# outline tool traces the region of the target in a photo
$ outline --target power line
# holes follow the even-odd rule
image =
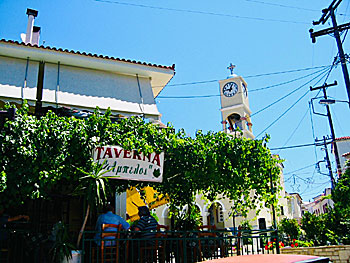
[[[312,79],[300,86],[291,92],[284,96],[260,110],[251,115],[251,117],[254,116],[267,109],[279,102],[291,95],[305,86],[317,78],[324,73],[327,69],[326,70],[322,70],[322,72]]]
[[[105,3],[122,5],[153,9],[157,9],[162,10],[180,12],[207,15],[225,17],[233,18],[238,19],[246,19],[260,21],[280,22],[283,23],[304,24],[310,24],[306,22],[305,22],[286,20],[275,19],[265,18],[254,17],[242,16],[228,14],[222,13],[218,13],[203,11],[186,9],[170,8],[158,6],[154,6],[139,4],[129,3],[117,1],[101,0],[94,0],[97,2],[101,2]]]
[[[280,74],[289,73],[297,72],[302,71],[313,70],[311,69],[325,68],[330,66],[332,65],[325,65],[321,66],[311,67],[306,68],[290,70],[286,71],[282,71],[270,73],[266,73],[254,75],[246,76],[243,78],[248,78],[264,76]]]
[[[283,71],[281,71],[269,73],[265,73],[253,75],[243,76],[245,79],[259,77],[266,76],[283,74],[290,73],[298,72],[302,71],[306,71],[315,69],[324,68],[331,66],[332,65],[325,65],[321,66],[313,67],[298,69]],[[217,82],[220,80],[218,79],[213,79],[215,80],[210,80],[198,81],[182,83],[172,84],[167,85],[167,87],[172,86],[180,86],[193,85],[210,83]],[[163,87],[161,86],[155,86],[158,87]]]
[[[324,68],[320,70],[297,78],[284,82],[272,85],[261,88],[251,90],[248,92],[254,92],[268,89],[279,86],[287,84],[289,84],[298,80],[300,80],[304,78],[306,78],[313,75],[318,73],[324,70]]]
[[[268,89],[287,84],[289,84],[298,80],[309,77],[310,76],[318,73],[325,70],[323,67],[321,70],[305,75],[301,77],[296,78],[288,81],[271,85],[261,88],[250,90],[249,93],[259,91]],[[211,95],[197,95],[179,96],[159,96],[156,98],[163,99],[186,99],[201,98],[218,97],[221,95],[217,94],[213,94]],[[202,83],[204,82],[199,82]]]
[[[261,132],[256,136],[258,137],[264,132],[272,126],[280,119],[291,109],[303,98],[309,93],[309,90],[306,91],[308,92],[306,92],[293,104],[285,111],[276,119],[271,123]],[[320,80],[316,82],[316,84],[322,79],[322,77]],[[316,76],[314,79],[317,78]],[[311,79],[310,83],[312,81]],[[306,85],[305,83],[304,85]]]
[[[299,168],[290,172],[284,173],[284,175],[286,175],[300,171],[311,167],[313,167],[318,163],[315,163],[311,164],[301,168]]]
[[[297,148],[304,147],[313,146],[317,144],[315,143],[310,143],[308,144],[303,144],[299,145],[287,146],[282,147],[270,148],[271,151],[276,150],[281,150],[288,149]]]
[[[312,129],[312,133],[314,141],[316,140],[316,138],[315,133],[313,120],[311,106],[311,102],[309,102],[309,109],[311,124]],[[315,144],[314,150],[315,156],[315,157],[316,162],[318,158],[317,155],[316,146]]]
[[[266,2],[254,0],[246,0],[244,1],[251,2],[267,5],[276,6],[285,8],[296,9],[306,11],[319,12],[320,10],[305,8],[295,6],[285,5],[273,3]],[[340,13],[340,14],[337,15],[347,16],[348,16],[348,15]]]
[[[301,10],[308,11],[319,12],[319,10],[313,9],[303,8],[294,6],[278,4],[274,3],[270,3],[261,1],[253,0],[245,0],[245,1],[268,5],[281,7],[286,8],[296,9]]]
[[[301,119],[296,127],[291,134],[282,147],[284,147],[290,140],[294,135],[298,129],[305,118],[307,114],[309,109],[307,109],[305,113]],[[280,152],[279,150],[278,154]]]

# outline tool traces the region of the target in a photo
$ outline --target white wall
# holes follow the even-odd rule
[[[340,159],[342,170],[343,171],[345,171],[345,163],[347,159],[344,157],[341,156],[345,153],[346,153],[350,152],[350,139],[346,140],[343,140],[337,141],[337,146]]]
[[[148,118],[158,119],[160,115],[155,102],[149,78],[132,76],[119,74],[115,72],[110,72],[55,64],[49,63],[45,63],[44,73],[43,106],[55,106],[57,101],[59,106],[64,106],[79,109],[93,110],[97,105],[102,111],[110,107],[114,114],[121,114],[127,116],[144,114]],[[36,89],[38,76],[39,62],[29,61],[27,75],[27,82],[24,90],[27,60],[0,56],[0,98],[4,101],[10,101],[21,102],[21,93],[23,88],[24,99],[29,100],[33,105],[36,98]]]
[[[23,89],[24,98],[31,101],[36,99],[36,91],[38,71],[39,63],[37,62],[29,61],[28,65],[26,87],[24,87],[25,83],[25,79],[26,71],[27,60],[11,58],[2,56],[0,56],[0,99],[7,101],[11,101],[19,103],[21,102],[21,90]]]

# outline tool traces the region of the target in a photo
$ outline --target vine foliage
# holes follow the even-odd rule
[[[112,121],[111,114],[109,110],[103,115],[96,108],[95,113],[84,119],[78,119],[74,117],[61,117],[52,112],[48,113],[40,118],[28,114],[28,106],[24,105],[17,113],[15,120],[7,121],[0,133],[0,200],[6,200],[5,205],[18,205],[29,199],[49,199],[58,194],[71,195],[78,186],[84,176],[91,171],[86,171],[87,167],[92,167],[92,151],[96,146],[113,145],[118,145],[128,150],[136,149],[144,153],[159,152],[165,152],[163,183],[128,181],[109,179],[106,183],[111,191],[122,192],[132,186],[142,187],[148,185],[153,187],[159,192],[168,196],[172,207],[181,207],[194,202],[196,194],[201,193],[210,201],[214,201],[220,195],[234,201],[236,211],[246,214],[249,209],[257,208],[259,204],[264,204],[268,207],[277,201],[271,192],[270,185],[270,174],[275,186],[278,185],[280,172],[277,165],[278,160],[272,157],[270,151],[267,147],[268,137],[261,140],[253,140],[234,136],[221,132],[211,132],[205,133],[198,131],[194,137],[186,136],[184,130],[175,131],[170,125],[166,128],[161,128],[138,117],[133,117]]]

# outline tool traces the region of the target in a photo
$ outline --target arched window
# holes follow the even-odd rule
[[[243,130],[243,126],[242,122],[241,117],[239,114],[235,113],[234,113],[229,116],[228,115],[228,119],[230,126],[231,130],[237,130],[239,128],[241,130]]]

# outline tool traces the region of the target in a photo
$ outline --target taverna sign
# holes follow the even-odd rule
[[[93,155],[94,161],[104,165],[104,170],[109,172],[104,174],[104,176],[117,179],[128,180],[146,181],[155,182],[162,182],[163,172],[164,157],[164,153],[155,153],[145,154],[140,152],[136,150],[126,150],[119,146],[102,146],[94,149]]]

